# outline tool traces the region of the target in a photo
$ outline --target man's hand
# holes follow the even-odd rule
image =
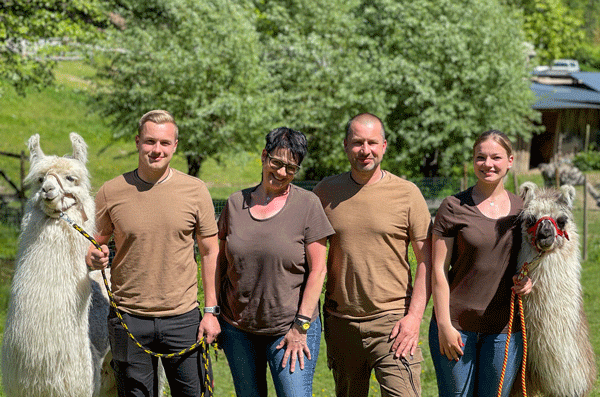
[[[414,316],[409,313],[396,323],[390,335],[390,339],[394,341],[392,348],[395,358],[401,357],[405,357],[408,355],[413,356],[418,346],[419,335],[419,331],[421,319]]]
[[[199,327],[198,338],[197,340],[200,341],[204,336],[206,339],[206,343],[210,344],[214,342],[219,334],[220,334],[221,330],[217,317],[211,313],[205,313],[202,319]]]
[[[206,339],[206,343],[210,344],[214,342],[221,331],[219,323],[217,317],[211,313],[205,313],[200,323],[197,340],[200,341],[204,336]]]
[[[99,270],[106,269],[108,265],[109,261],[109,255],[110,251],[107,245],[102,245],[100,250],[92,244],[90,244],[85,260],[88,267],[94,270]]]

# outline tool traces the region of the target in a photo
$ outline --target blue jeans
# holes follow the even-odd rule
[[[286,347],[280,349],[275,348],[285,336],[268,336],[249,333],[241,330],[220,319],[221,330],[220,343],[228,360],[236,392],[237,397],[267,397],[266,367],[268,363],[278,397],[312,397],[312,391],[313,377],[320,348],[321,330],[321,321],[318,317],[312,324],[307,334],[307,344],[311,354],[311,361],[304,357],[304,370],[301,370],[297,361],[294,373],[290,373],[290,363],[286,363],[286,368],[281,367]]]
[[[463,351],[464,355],[458,361],[450,360],[440,353],[437,322],[433,318],[430,324],[429,333],[429,346],[437,377],[438,388],[440,397],[453,396],[496,396],[498,391],[503,363],[507,334],[488,334],[464,331],[459,330],[464,344]],[[509,349],[509,353],[502,391],[502,397],[508,396],[518,372],[523,353],[522,332],[512,333]]]

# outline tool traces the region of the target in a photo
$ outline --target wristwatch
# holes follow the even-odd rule
[[[306,319],[306,317],[302,316],[303,317],[297,316],[294,320],[294,324],[298,325],[303,331],[308,331],[310,327],[310,319]]]
[[[218,306],[214,306],[210,307],[204,307],[204,313],[210,313],[216,316],[220,315],[220,307]]]

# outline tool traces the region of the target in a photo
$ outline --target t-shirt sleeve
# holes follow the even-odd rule
[[[105,186],[103,185],[98,192],[95,198],[96,212],[96,234],[100,236],[108,236],[112,235],[114,230],[114,226],[110,217],[107,201],[106,202]]]
[[[198,190],[197,215],[198,221],[196,227],[196,232],[198,236],[211,236],[218,233],[218,229],[215,218],[214,206],[209,192],[206,186],[203,182]]]
[[[335,232],[330,223],[325,213],[318,197],[313,192],[308,192],[307,209],[307,214],[305,224],[304,239],[306,244],[309,244],[313,242],[329,236],[335,234]]]
[[[452,197],[446,197],[441,204],[437,212],[435,217],[435,221],[433,227],[433,234],[443,237],[455,237],[454,228],[453,228],[455,216],[452,206]]]
[[[431,216],[426,202],[418,187],[414,186],[414,189],[411,201],[411,205],[409,211],[409,236],[412,241],[420,241],[428,238],[431,224]]]

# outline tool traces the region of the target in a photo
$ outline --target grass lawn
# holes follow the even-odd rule
[[[0,108],[0,129],[4,131],[0,146],[0,151],[19,153],[23,150],[27,154],[26,141],[33,133],[41,134],[41,146],[45,153],[63,155],[71,151],[68,133],[72,131],[78,132],[89,145],[89,168],[92,178],[94,192],[107,180],[136,167],[137,160],[133,138],[135,133],[133,125],[130,142],[112,142],[110,128],[96,115],[89,111],[86,91],[90,86],[89,80],[93,75],[93,70],[81,63],[75,62],[60,63],[56,74],[59,85],[39,92],[29,92],[26,98],[16,96],[10,88],[6,88]],[[260,153],[237,153],[228,157],[221,163],[209,159],[203,166],[200,176],[207,184],[214,199],[225,199],[234,191],[257,183],[260,179]],[[585,308],[590,324],[592,341],[598,361],[600,353],[600,210],[591,202],[588,217],[589,238],[588,243],[589,255],[583,266],[582,281],[584,289]],[[17,228],[0,224],[0,336],[3,331],[6,314],[13,262],[16,252]],[[436,381],[427,343],[427,332],[432,306],[430,302],[425,314],[421,328],[421,347],[425,358],[422,375],[423,396],[437,396]],[[326,347],[322,340],[314,382],[313,396],[334,396],[333,380],[326,364]],[[214,360],[215,397],[235,396],[228,365],[221,351],[218,360]],[[19,160],[0,156],[0,166],[14,182],[19,180]],[[581,198],[582,190],[579,186],[577,204],[574,212],[580,231],[583,217]],[[183,171],[187,169],[184,158],[176,155],[173,161],[174,167]],[[539,184],[543,181],[539,175],[519,175],[519,184],[529,179]],[[380,392],[376,382],[372,376],[370,396],[379,396]],[[7,185],[0,181],[0,193],[8,193]],[[600,397],[600,386],[597,385],[591,396]],[[276,395],[271,383],[269,395]],[[600,181],[600,174],[594,174],[596,183]],[[512,180],[506,186],[512,190]],[[0,389],[0,397],[5,396]]]

